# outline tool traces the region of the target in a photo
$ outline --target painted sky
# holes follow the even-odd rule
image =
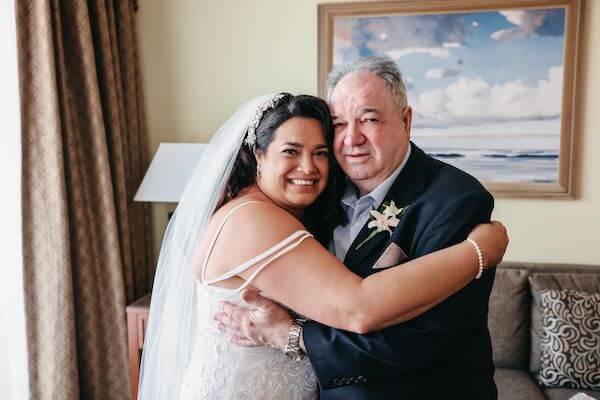
[[[334,64],[362,57],[385,54],[395,59],[403,73],[408,90],[409,102],[416,112],[414,127],[416,131],[447,132],[457,127],[477,131],[479,127],[492,127],[501,124],[505,134],[532,133],[546,133],[559,134],[561,101],[564,28],[564,9],[546,9],[542,10],[508,10],[496,12],[357,18],[339,18],[334,21]],[[527,132],[523,132],[523,126],[527,126]]]

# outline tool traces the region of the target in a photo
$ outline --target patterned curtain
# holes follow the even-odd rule
[[[133,203],[133,196],[148,165],[146,136],[136,48],[134,4],[129,0],[16,0],[22,121],[24,286],[25,291],[31,398],[44,400],[105,399],[130,399],[125,304],[150,291],[153,271],[149,206]]]

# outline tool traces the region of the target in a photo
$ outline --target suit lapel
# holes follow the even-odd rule
[[[426,155],[416,146],[411,141],[411,154],[407,163],[400,173],[383,200],[382,205],[393,200],[398,208],[409,206],[414,200],[416,195],[424,190],[426,182],[425,165],[424,163]],[[381,232],[377,234],[357,249],[358,246],[368,237],[372,230],[368,226],[369,221],[365,224],[349,248],[343,263],[353,270],[359,269],[363,261],[376,249],[383,243],[390,239],[390,233],[385,232]]]

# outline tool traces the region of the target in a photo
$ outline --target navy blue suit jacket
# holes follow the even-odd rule
[[[482,279],[473,281],[457,293],[422,315],[404,323],[380,331],[362,335],[336,329],[314,322],[305,323],[303,335],[308,355],[318,377],[321,400],[384,399],[497,399],[497,393],[493,378],[494,371],[490,340],[487,324],[488,302],[495,274],[495,269],[485,271]],[[357,250],[357,245],[367,237],[370,231],[365,225],[349,249],[344,262],[351,270],[363,277],[378,272],[371,267],[392,242],[400,246],[410,260],[463,241],[475,225],[489,221],[493,206],[493,198],[476,179],[456,168],[430,157],[411,142],[412,152],[410,158],[391,188],[383,202],[394,200],[398,207],[409,206],[392,234],[379,233]]]

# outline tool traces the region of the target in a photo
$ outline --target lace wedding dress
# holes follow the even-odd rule
[[[218,236],[227,220],[234,211],[252,201],[239,204],[231,210],[222,221],[209,248],[202,270],[202,279],[197,281],[197,328],[194,334],[191,360],[184,375],[179,395],[179,400],[232,400],[236,399],[251,400],[315,400],[317,396],[317,384],[313,370],[307,358],[300,361],[295,361],[285,356],[281,350],[264,347],[239,347],[229,343],[228,338],[219,331],[213,315],[221,309],[220,302],[227,301],[236,304],[241,302],[241,292],[270,262],[291,250],[312,235],[306,231],[297,231],[268,250],[216,279],[204,280],[204,273],[211,252]],[[212,284],[228,279],[261,262],[263,262],[243,285],[235,289],[222,288]]]

